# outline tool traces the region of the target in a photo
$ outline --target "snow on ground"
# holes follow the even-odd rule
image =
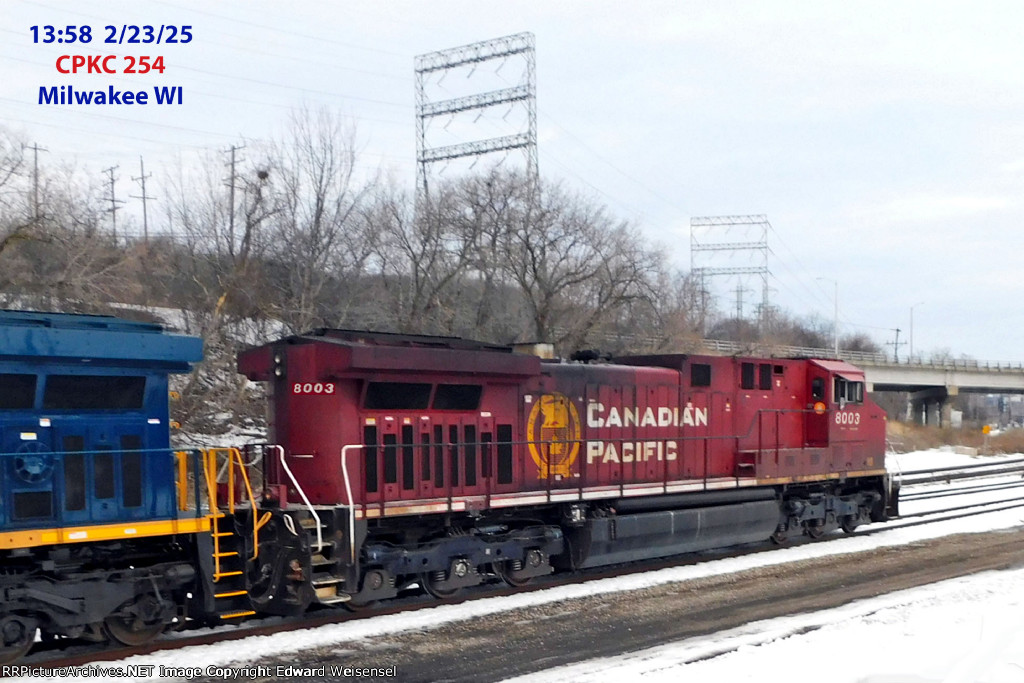
[[[743,627],[612,658],[602,658],[513,679],[505,683],[548,683],[644,681],[717,681],[771,683],[792,683],[794,662],[799,662],[801,670],[819,672],[832,683],[1021,683],[1024,679],[1024,569],[968,576],[855,602],[838,608],[751,623]],[[1024,511],[1016,509],[984,516],[878,534],[878,546],[891,545],[891,535],[929,530],[928,538],[955,533],[999,529],[1024,523]],[[994,462],[1020,456],[968,457],[949,451],[930,451],[889,457],[889,469],[899,471]],[[980,501],[973,496],[901,503],[901,513],[908,514]],[[993,501],[1008,495],[989,494]],[[1020,476],[1003,479],[1019,481]]]
[[[790,665],[778,670],[791,671],[793,661],[810,665],[831,639],[840,648],[821,656],[822,672],[834,683],[921,683],[925,681],[1024,681],[1024,668],[1013,668],[1024,661],[1024,621],[1024,575],[1023,571],[969,577],[864,601],[835,610],[768,621],[706,638],[686,641],[650,652],[590,663],[554,670],[546,680],[629,680],[632,676],[651,675],[653,680],[756,680],[738,677],[741,671],[757,672],[757,681],[790,680],[766,678],[767,662],[789,656]],[[1024,525],[1024,507],[967,518],[900,528],[899,522],[861,527],[868,530],[885,529],[870,535],[834,535],[829,542],[803,545],[551,589],[514,596],[481,599],[459,605],[441,605],[407,614],[383,616],[318,628],[144,655],[103,666],[146,665],[205,667],[212,666],[243,666],[261,657],[301,652],[310,648],[345,643],[413,629],[431,629],[443,624],[515,609],[604,593],[614,593],[808,559],[866,551],[959,533],[975,533]],[[900,471],[988,462],[1019,456],[972,457],[935,450],[896,456]],[[991,650],[993,665],[991,678],[892,678],[891,673],[930,671],[953,672],[959,661]],[[901,505],[901,513],[907,514],[1012,497],[1013,493],[994,491],[959,497],[912,501]],[[915,644],[932,668],[915,665],[903,649],[902,638]],[[739,652],[695,663],[686,663],[735,648]],[[875,653],[880,648],[892,651],[891,658],[878,663]],[[942,669],[942,656],[948,656],[952,669]],[[42,677],[10,679],[39,682]],[[699,675],[684,667],[701,666]],[[1016,678],[1005,678],[1006,671],[1018,673]],[[745,663],[736,659],[741,655],[752,658]],[[885,630],[887,637],[868,635]]]
[[[889,453],[886,457],[886,465],[889,471],[897,474],[919,470],[989,464],[996,465],[1003,461],[1010,460],[1019,460],[1023,454],[1009,454],[983,455],[958,453],[954,447],[947,447],[901,454]],[[968,451],[977,451],[977,449],[962,449]]]
[[[855,602],[843,607],[757,622],[738,628],[618,657],[598,659],[506,681],[510,683],[570,683],[575,681],[619,683],[623,681],[714,681],[772,683],[793,683],[795,665],[833,683],[1020,683],[1024,677],[1024,569],[965,577]]]

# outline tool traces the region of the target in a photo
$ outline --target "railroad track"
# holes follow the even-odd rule
[[[965,486],[935,490],[924,490],[901,494],[900,503],[970,494],[1024,488],[1024,480],[1013,482],[1000,482],[971,486]]]
[[[128,657],[199,645],[205,645],[251,637],[312,628],[438,606],[440,601],[420,593],[401,596],[384,604],[355,612],[328,608],[313,611],[301,617],[256,619],[230,626],[197,626],[166,634],[161,638],[145,645],[129,647],[64,640],[40,643],[29,656],[18,662],[17,666],[50,669],[121,660]],[[889,522],[857,531],[855,535],[872,535],[892,530],[978,516],[1013,509],[1024,509],[1024,498],[1017,489],[1024,488],[1024,459],[1004,462],[1000,468],[986,465],[904,473],[901,503],[939,498],[998,492],[1009,494],[1009,497],[902,515]],[[542,577],[523,587],[514,587],[491,583],[465,590],[443,604],[457,604],[485,597],[501,597],[668,568],[702,563],[710,560],[740,557],[772,551],[776,546],[764,543],[755,545],[693,554]],[[1009,476],[1023,477],[1020,482],[1000,481],[938,489],[926,486],[934,483]],[[840,539],[842,535],[830,534],[819,540],[799,536],[786,542],[787,547]]]

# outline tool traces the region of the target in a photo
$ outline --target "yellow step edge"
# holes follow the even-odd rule
[[[220,599],[221,598],[235,597],[244,595],[248,594],[246,590],[237,590],[239,591],[234,591],[222,593],[218,593],[214,595],[214,598]]]
[[[217,581],[222,578],[242,575],[244,573],[240,570],[238,571],[227,572],[221,573],[215,573],[214,577],[214,581]]]
[[[228,619],[239,618],[253,615],[257,612],[249,610],[251,611],[243,611],[231,613],[227,613],[219,615],[219,619]]]
[[[215,537],[223,537],[234,536],[233,532],[214,532],[212,535]]]
[[[238,556],[238,552],[234,551],[229,552],[215,553],[214,552],[213,557],[219,558],[228,557],[233,557]]]

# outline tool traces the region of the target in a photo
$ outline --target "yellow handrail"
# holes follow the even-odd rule
[[[188,511],[188,451],[176,451],[175,456],[177,468],[177,485],[178,511]]]
[[[258,531],[267,522],[267,515],[261,520],[256,516],[255,498],[241,454],[237,448],[211,448],[204,451],[206,465],[205,469],[210,503],[211,513],[219,511],[217,491],[217,481],[218,477],[217,466],[218,455],[225,454],[227,458],[227,503],[229,512],[233,514],[235,510],[235,484],[234,473],[236,465],[241,474],[252,511],[253,533],[253,547],[254,553],[250,560],[257,560],[259,552]]]

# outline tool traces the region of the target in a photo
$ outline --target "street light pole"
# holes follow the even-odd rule
[[[832,282],[834,286],[834,318],[833,325],[834,347],[834,352],[837,359],[839,356],[839,338],[838,315],[838,281],[828,278],[818,277],[817,280]]]
[[[924,304],[924,301],[913,304],[910,308],[909,346],[909,362],[913,363],[914,353],[914,308]]]

